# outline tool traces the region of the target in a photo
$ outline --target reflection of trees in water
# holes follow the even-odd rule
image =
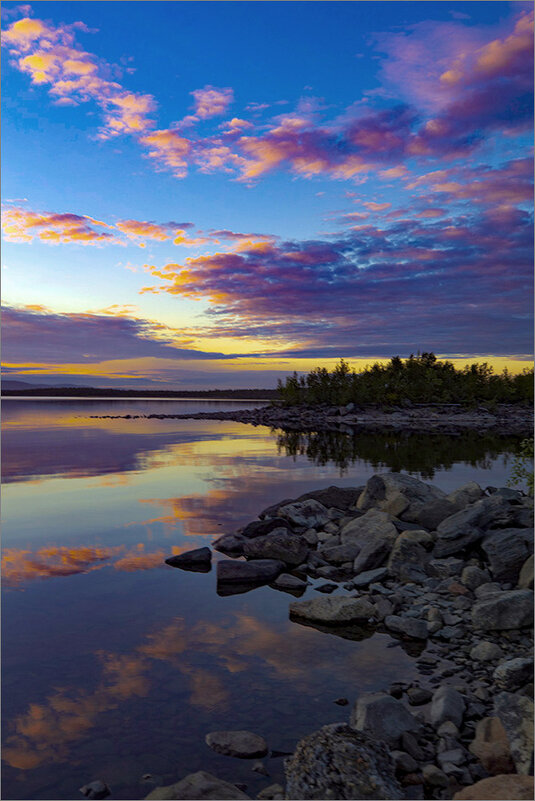
[[[332,462],[342,469],[346,469],[357,461],[363,461],[376,469],[386,467],[394,471],[404,470],[421,474],[423,478],[432,479],[436,470],[450,469],[454,463],[462,462],[481,469],[489,469],[493,460],[502,455],[505,463],[517,448],[521,438],[517,436],[497,436],[492,434],[470,431],[460,435],[450,435],[442,433],[378,432],[362,431],[349,434],[337,431],[300,432],[289,431],[277,433],[277,444],[279,452],[292,456],[305,455],[320,466]]]

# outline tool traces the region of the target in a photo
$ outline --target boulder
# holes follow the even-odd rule
[[[231,731],[220,731],[212,732],[206,735],[205,740],[206,744],[215,752],[223,755],[246,759],[259,758],[265,756],[268,752],[268,746],[263,737],[248,731],[238,730]]]
[[[366,735],[385,742],[392,747],[398,746],[401,735],[405,732],[419,732],[422,726],[401,701],[383,693],[373,693],[360,696],[355,703],[351,714],[350,725],[358,731],[364,732]]]
[[[256,560],[245,561],[237,560],[222,560],[217,563],[217,579],[218,583],[235,583],[239,584],[254,583],[268,583],[276,578],[286,567],[285,563],[281,561],[272,559],[260,559]]]
[[[447,495],[447,500],[454,504],[459,511],[468,505],[480,499],[484,496],[484,492],[476,482],[470,482],[457,489]]]
[[[387,562],[387,566],[389,573],[404,582],[411,581],[418,581],[427,578],[426,567],[429,560],[429,556],[427,552],[415,536],[418,532],[409,532],[401,533],[396,539]],[[426,532],[422,532],[428,536]]]
[[[475,737],[469,747],[470,752],[477,757],[487,772],[491,775],[507,773],[513,773],[515,769],[510,750],[508,737],[499,717],[487,717],[477,721]]]
[[[212,553],[210,548],[206,547],[202,547],[200,548],[191,550],[165,559],[165,563],[174,567],[188,567],[194,565],[210,565]]]
[[[299,501],[279,507],[278,512],[279,516],[287,520],[293,525],[308,528],[317,528],[322,526],[330,520],[330,516],[326,507],[314,499]]]
[[[309,549],[305,541],[299,536],[284,528],[278,528],[266,535],[262,535],[246,541],[243,552],[247,559],[273,559],[282,561],[289,565],[296,566],[306,561]]]
[[[495,662],[503,657],[503,650],[496,644],[489,641],[482,641],[471,649],[470,654],[471,659],[483,662]]]
[[[180,781],[174,784],[155,788],[146,798],[164,801],[180,800],[185,801],[195,801],[202,799],[212,799],[216,801],[222,801],[228,799],[251,799],[234,785],[220,779],[205,771],[199,771],[195,773],[189,774]]]
[[[342,526],[340,533],[341,544],[356,544],[362,548],[370,543],[380,540],[386,541],[391,548],[398,534],[397,530],[391,521],[390,516],[385,512],[374,509],[371,509],[360,517],[352,519]]]
[[[357,508],[363,511],[373,508],[378,508],[409,522],[418,522],[418,515],[424,506],[436,500],[445,498],[445,493],[438,488],[407,475],[393,472],[373,475],[368,481],[364,490],[357,503]]]
[[[389,630],[408,638],[425,640],[428,635],[428,628],[425,621],[410,617],[404,617],[393,615],[387,615],[384,620],[384,624]]]
[[[515,518],[514,509],[506,499],[494,495],[480,499],[442,521],[437,528],[437,538],[434,553],[437,557],[446,556],[457,553],[465,548],[478,542],[483,537],[483,530],[490,528],[505,528],[514,524]]]
[[[391,545],[389,541],[384,539],[376,539],[378,540],[369,542],[363,546],[353,563],[353,570],[355,574],[376,569],[382,566],[390,553]]]
[[[407,690],[407,695],[410,706],[419,706],[427,703],[431,700],[432,696],[432,692],[424,688],[418,687],[412,687]]]
[[[388,578],[389,572],[386,567],[382,567],[367,571],[360,573],[352,581],[353,588],[358,589],[364,588],[375,582],[381,582]]]
[[[482,540],[481,547],[488,559],[492,576],[495,581],[517,583],[521,569],[526,560],[533,552],[533,529],[523,529],[509,528],[489,532]]]
[[[474,784],[464,788],[453,795],[454,801],[492,801],[496,800],[503,801],[531,801],[533,797],[533,777],[521,776],[514,774],[507,774],[494,776],[481,780]]]
[[[500,720],[507,734],[511,752],[517,773],[526,774],[533,772],[533,752],[534,738],[533,725],[534,705],[532,700],[518,694],[503,691],[494,698],[494,713]]]
[[[229,533],[223,535],[214,541],[212,544],[213,549],[228,555],[237,556],[242,555],[245,542],[248,540],[240,534],[233,534]]]
[[[461,583],[469,589],[473,591],[483,584],[489,582],[490,577],[488,572],[474,565],[468,565],[461,571]]]
[[[286,573],[281,573],[271,585],[277,589],[285,590],[289,592],[300,593],[304,592],[308,586],[306,581],[294,575]]]
[[[327,561],[335,565],[339,565],[348,562],[353,562],[353,561],[361,550],[360,546],[353,544],[346,544],[344,545],[335,545],[326,547],[322,547],[319,551],[320,555]]]
[[[524,563],[520,571],[518,582],[518,587],[524,589],[533,589],[534,583],[534,557],[532,554]]]
[[[289,528],[289,524],[287,519],[280,517],[273,517],[266,520],[251,521],[244,529],[239,532],[245,539],[250,539],[269,534],[275,529],[280,528]]]
[[[513,691],[520,688],[533,679],[534,662],[533,657],[518,657],[506,661],[501,664],[494,670],[493,677],[498,688],[509,691]]]
[[[327,488],[314,491],[300,496],[296,501],[302,501],[312,499],[317,501],[327,508],[335,508],[344,511],[346,511],[355,506],[360,496],[364,489],[364,486],[356,487],[338,487],[333,485]]]
[[[455,689],[447,685],[443,685],[434,692],[432,699],[430,713],[430,722],[436,728],[446,721],[451,721],[460,729],[465,709],[465,702],[463,696]]]
[[[324,727],[299,741],[293,755],[285,761],[286,785],[286,799],[401,799],[404,793],[395,778],[391,755],[383,743],[374,740],[344,724],[334,724]]]
[[[355,621],[367,622],[374,613],[374,606],[365,599],[353,598],[346,596],[323,596],[303,601],[297,601],[290,604],[290,613],[292,617],[300,618],[330,625],[343,624]]]
[[[423,506],[418,513],[416,522],[426,529],[435,530],[442,521],[448,517],[459,511],[459,507],[446,498],[439,498]]]
[[[504,630],[522,628],[533,624],[533,592],[529,590],[517,590],[497,592],[478,602],[472,608],[472,623],[475,629],[488,631],[495,630]]]
[[[107,784],[101,780],[95,780],[79,788],[79,792],[89,799],[103,799],[110,795],[111,791]]]

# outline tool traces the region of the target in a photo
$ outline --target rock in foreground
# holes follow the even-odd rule
[[[313,733],[299,742],[293,755],[285,763],[287,783],[286,799],[398,799],[403,797],[403,791],[395,779],[392,758],[383,743],[377,742],[343,724],[331,724]]]
[[[197,801],[203,799],[218,801],[225,801],[229,799],[251,799],[234,785],[218,778],[205,771],[199,771],[188,775],[178,782],[167,786],[157,787],[145,798],[162,801]]]
[[[470,786],[464,788],[453,796],[454,801],[492,801],[497,800],[502,801],[528,801],[534,798],[534,784],[532,776],[522,776],[514,774],[505,774],[484,779]]]

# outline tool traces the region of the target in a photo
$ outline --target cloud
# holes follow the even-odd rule
[[[74,243],[89,245],[114,244],[122,244],[120,240],[109,231],[100,229],[111,229],[111,225],[88,216],[69,213],[36,212],[17,207],[11,207],[4,210],[2,214],[2,227],[4,239],[11,242],[31,242],[36,238],[49,244]]]
[[[108,360],[143,358],[150,357],[183,360],[195,359],[199,360],[229,358],[220,353],[206,352],[179,346],[180,338],[176,333],[151,321],[141,318],[103,314],[79,313],[52,313],[6,306],[2,315],[4,361],[8,364],[32,363],[59,364],[93,364]]]
[[[104,122],[98,133],[99,138],[106,139],[123,134],[139,135],[153,126],[153,121],[148,117],[157,107],[152,95],[129,92],[117,82],[109,80],[110,66],[100,60],[93,54],[78,47],[75,41],[75,30],[88,30],[83,23],[53,27],[40,20],[25,17],[12,23],[2,36],[2,44],[8,48],[13,59],[12,63],[22,72],[28,74],[34,85],[49,85],[50,94],[58,105],[75,105],[92,100],[103,110]]]
[[[272,341],[274,350],[286,342],[279,355],[293,356],[335,355],[340,348],[356,356],[379,355],[400,350],[434,349],[440,352],[460,352],[469,340],[477,353],[529,353],[531,344],[529,299],[532,285],[531,252],[532,215],[511,203],[526,201],[531,180],[526,160],[514,160],[499,168],[484,167],[471,173],[458,167],[458,181],[443,181],[444,176],[427,175],[433,193],[439,192],[442,204],[447,199],[452,206],[441,209],[418,197],[414,207],[402,210],[403,218],[353,226],[347,233],[327,240],[271,241],[186,259],[183,264],[171,264],[152,272],[162,283],[150,290],[209,300],[208,330],[214,336],[244,336]],[[354,222],[354,218],[346,215],[341,222]]]
[[[234,97],[232,88],[218,88],[208,85],[201,89],[195,90],[191,93],[194,98],[195,114],[198,118],[202,120],[221,115],[225,113],[228,107],[233,101]],[[240,121],[242,125],[244,121]]]

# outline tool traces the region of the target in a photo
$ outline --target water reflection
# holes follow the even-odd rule
[[[420,474],[424,479],[432,480],[438,470],[449,470],[457,462],[461,461],[480,469],[486,470],[498,456],[514,452],[521,438],[517,436],[498,436],[493,434],[468,431],[460,435],[431,432],[425,434],[401,432],[371,433],[363,429],[350,434],[336,431],[325,431],[300,433],[292,431],[279,433],[277,437],[278,450],[290,456],[304,455],[318,465],[333,463],[345,470],[358,461],[363,461],[374,470],[387,468],[396,472],[404,471]]]

